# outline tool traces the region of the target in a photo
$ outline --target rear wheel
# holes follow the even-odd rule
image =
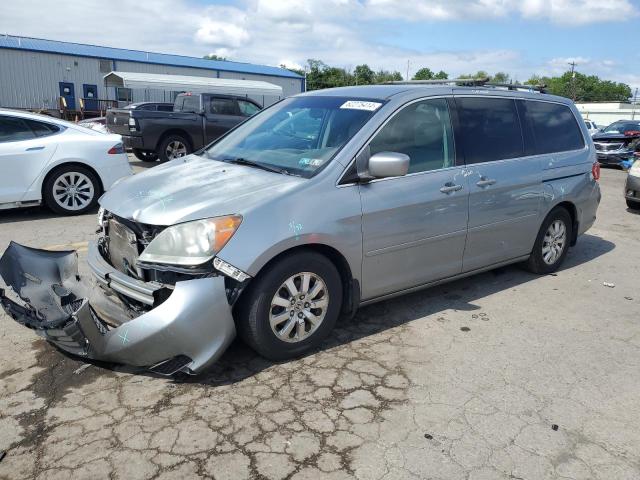
[[[99,180],[93,172],[85,167],[77,165],[70,165],[61,167],[53,171],[46,179],[43,189],[44,204],[55,212],[64,215],[75,215],[82,214],[94,208],[101,193],[101,188]]]
[[[570,241],[572,237],[572,222],[571,217],[565,208],[560,207],[551,211],[543,223],[539,232],[530,257],[526,264],[528,270],[534,273],[543,274],[551,273],[557,270],[564,260],[568,251]]]
[[[301,252],[290,255],[279,261],[254,280],[247,293],[240,301],[237,313],[239,332],[244,341],[261,355],[272,360],[280,360],[298,356],[318,347],[334,327],[340,312],[342,301],[342,287],[340,275],[332,262],[325,257],[314,252]]]
[[[638,210],[640,209],[640,202],[635,201],[626,199],[626,202],[627,206],[629,209]]]
[[[158,157],[158,155],[154,152],[141,150],[139,149],[133,149],[132,153],[133,153],[136,158],[142,161],[148,162],[152,162],[157,161]]]
[[[158,157],[164,162],[188,155],[193,151],[190,144],[182,135],[169,135],[162,140],[157,151]]]

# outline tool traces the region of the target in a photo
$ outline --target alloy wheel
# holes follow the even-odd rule
[[[556,220],[550,224],[545,234],[542,245],[542,258],[547,265],[553,265],[561,256],[566,246],[567,234],[566,225],[560,220]]]
[[[65,172],[56,179],[53,185],[53,197],[56,203],[62,208],[66,210],[73,211],[81,210],[87,207],[93,200],[95,193],[95,189],[92,181],[85,174],[78,172]]]
[[[179,141],[175,140],[170,142],[167,146],[165,150],[166,155],[168,159],[173,159],[181,157],[187,155],[187,148],[185,144]]]
[[[301,272],[290,277],[278,288],[271,301],[269,316],[270,327],[277,338],[283,341],[293,343],[303,341],[315,332],[322,323],[326,315],[329,304],[329,294],[325,283],[322,278],[312,272]]]

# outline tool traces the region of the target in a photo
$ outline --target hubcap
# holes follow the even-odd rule
[[[54,182],[53,191],[53,195],[54,199],[59,206],[65,209],[74,211],[83,209],[90,204],[94,197],[94,186],[91,180],[84,174],[77,172],[67,172],[58,177]]]
[[[299,342],[307,338],[315,332],[324,320],[329,303],[329,294],[324,281],[316,274],[309,272],[301,272],[290,277],[278,288],[271,302],[269,320],[272,331],[280,340],[292,343]]]
[[[167,145],[166,150],[166,154],[167,158],[172,159],[184,156],[188,153],[187,152],[186,145],[179,141],[172,141]]]
[[[549,265],[552,265],[559,259],[563,252],[566,244],[566,225],[560,220],[554,220],[548,228],[543,241],[542,248],[542,256],[545,263]]]

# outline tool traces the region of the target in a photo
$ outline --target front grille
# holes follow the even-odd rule
[[[617,143],[594,143],[596,150],[601,151],[613,151],[621,149],[624,144],[624,143],[619,142]]]

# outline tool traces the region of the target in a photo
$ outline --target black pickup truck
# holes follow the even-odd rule
[[[154,161],[158,159],[165,161],[192,153],[206,145],[261,109],[258,104],[247,98],[227,95],[184,93],[177,96],[172,111],[154,111],[124,108],[108,110],[106,116],[106,127],[110,132],[120,134],[127,149],[131,149],[136,157],[145,161]]]

